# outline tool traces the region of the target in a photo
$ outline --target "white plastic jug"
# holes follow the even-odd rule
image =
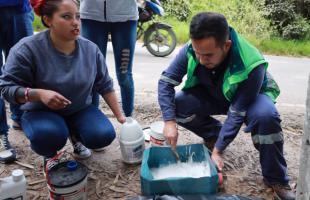
[[[26,185],[27,185],[23,170],[18,169],[13,171],[11,175],[11,176],[3,178],[0,179],[0,199],[19,199],[26,200]]]
[[[123,161],[126,163],[134,164],[132,163],[138,163],[142,161],[143,152],[145,148],[144,139],[144,135],[141,127],[138,123],[137,121],[130,117],[126,117],[126,122],[122,125],[119,139],[122,156]]]

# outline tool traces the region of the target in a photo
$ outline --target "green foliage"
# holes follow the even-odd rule
[[[183,44],[189,41],[189,34],[188,23],[186,22],[180,22],[177,20],[173,18],[167,18],[163,19],[160,19],[172,26],[175,33],[176,33],[177,39],[179,44]]]
[[[266,54],[280,55],[301,56],[306,56],[310,57],[310,41],[308,40],[286,40],[279,38],[273,38],[266,40],[261,40],[257,38],[251,37],[253,38],[246,38],[254,45],[259,49]]]
[[[269,21],[263,17],[264,15],[263,11],[258,10],[256,4],[250,2],[250,0],[233,0],[225,1],[225,4],[221,1],[215,0],[201,0],[199,1],[195,0],[191,0],[192,10],[192,16],[199,12],[206,11],[218,12],[223,14],[227,19],[230,25],[236,29],[240,33],[244,35],[253,34],[258,37],[263,38],[267,38],[271,35],[272,31],[269,26]]]
[[[162,0],[161,2],[165,11],[168,15],[173,17],[180,21],[187,21],[189,16],[191,12],[190,5],[188,0]]]
[[[297,13],[302,15],[305,18],[309,20],[310,20],[310,0],[294,0],[294,3],[296,7]]]
[[[310,30],[310,25],[306,20],[306,19],[301,17],[297,17],[296,20],[293,21],[289,24],[283,28],[282,37],[285,39],[305,39],[305,38],[309,37],[308,34]]]
[[[265,17],[270,20],[270,24],[275,28],[280,36],[285,39],[303,39],[307,38],[307,34],[310,30],[309,27],[310,25],[306,18],[310,19],[310,0],[265,0],[265,4],[261,8],[265,10]],[[305,9],[304,5],[305,6],[309,5]]]
[[[41,21],[41,18],[36,15],[35,16],[33,24],[33,27],[35,31],[41,31],[45,29],[46,29],[43,25]]]
[[[164,18],[157,18],[173,26],[173,29],[176,33],[179,44],[185,44],[189,39],[189,25],[191,17],[199,12],[208,11],[218,12],[224,14],[231,26],[244,36],[254,45],[264,53],[280,55],[307,56],[310,56],[310,31],[307,20],[297,17],[294,25],[299,27],[298,31],[302,30],[303,34],[307,33],[304,40],[290,40],[284,39],[282,34],[280,34],[267,17],[268,13],[266,9],[263,9],[265,5],[265,1],[257,0],[231,0],[223,2],[216,0],[189,0],[190,4],[191,12],[187,22],[179,22],[175,17],[167,16]],[[288,31],[284,30],[283,33],[285,36],[295,31],[291,30]],[[290,12],[284,15],[290,16]],[[293,37],[291,36],[287,36],[286,38]],[[278,21],[282,20],[280,17]]]

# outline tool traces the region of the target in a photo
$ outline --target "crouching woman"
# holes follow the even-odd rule
[[[91,42],[79,36],[80,30],[80,16],[77,2],[73,0],[31,0],[32,5],[36,14],[40,16],[43,23],[48,29],[35,35],[23,39],[11,49],[0,80],[1,95],[10,103],[23,104],[22,108],[26,111],[22,117],[22,127],[31,144],[31,148],[38,154],[45,157],[45,164],[66,144],[67,138],[71,139],[74,149],[74,155],[79,158],[85,158],[91,155],[90,149],[99,149],[109,145],[115,139],[115,131],[109,119],[97,108],[92,105],[92,94],[97,93],[101,94],[119,122],[123,123],[125,119],[120,110],[113,88],[113,82],[108,73],[104,58],[97,46]]]

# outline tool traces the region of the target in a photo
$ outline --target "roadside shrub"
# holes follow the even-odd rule
[[[310,8],[308,7],[304,8],[303,6],[310,5],[310,0],[265,0],[265,5],[261,8],[265,10],[265,17],[270,20],[271,27],[274,27],[278,34],[280,36],[285,39],[304,39],[308,37],[308,35],[310,24],[307,20],[307,17],[310,17]]]
[[[310,0],[294,0],[294,4],[296,5],[297,13],[302,15],[305,18],[309,20],[310,20]]]
[[[292,4],[287,0],[266,0],[264,10],[265,8],[265,17],[269,19],[272,26],[274,26],[278,32],[282,35],[283,29],[283,28],[287,26],[293,21],[295,21],[295,14],[296,16],[295,10],[295,6]]]
[[[310,36],[308,34],[310,30],[310,26],[305,19],[301,17],[297,17],[296,20],[289,24],[283,28],[282,37],[285,39],[304,39]]]
[[[188,0],[162,0],[161,2],[163,5],[165,12],[170,16],[175,18],[180,21],[187,21],[191,13],[190,6],[190,4]]]

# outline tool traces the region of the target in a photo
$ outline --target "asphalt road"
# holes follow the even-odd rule
[[[272,56],[266,55],[265,57],[269,63],[269,70],[280,86],[281,92],[280,96],[278,99],[278,106],[291,109],[298,108],[298,110],[304,110],[305,106],[308,83],[308,79],[310,71],[310,58],[301,58],[277,56]],[[136,95],[146,91],[157,93],[157,82],[161,73],[169,64],[178,52],[178,48],[170,56],[162,58],[155,57],[149,53],[145,47],[142,48],[142,44],[137,42],[136,47],[133,70],[136,91]],[[111,76],[116,80],[115,76],[114,61],[111,44],[109,44],[107,58],[107,62]],[[116,81],[115,83],[116,89],[118,89]]]

